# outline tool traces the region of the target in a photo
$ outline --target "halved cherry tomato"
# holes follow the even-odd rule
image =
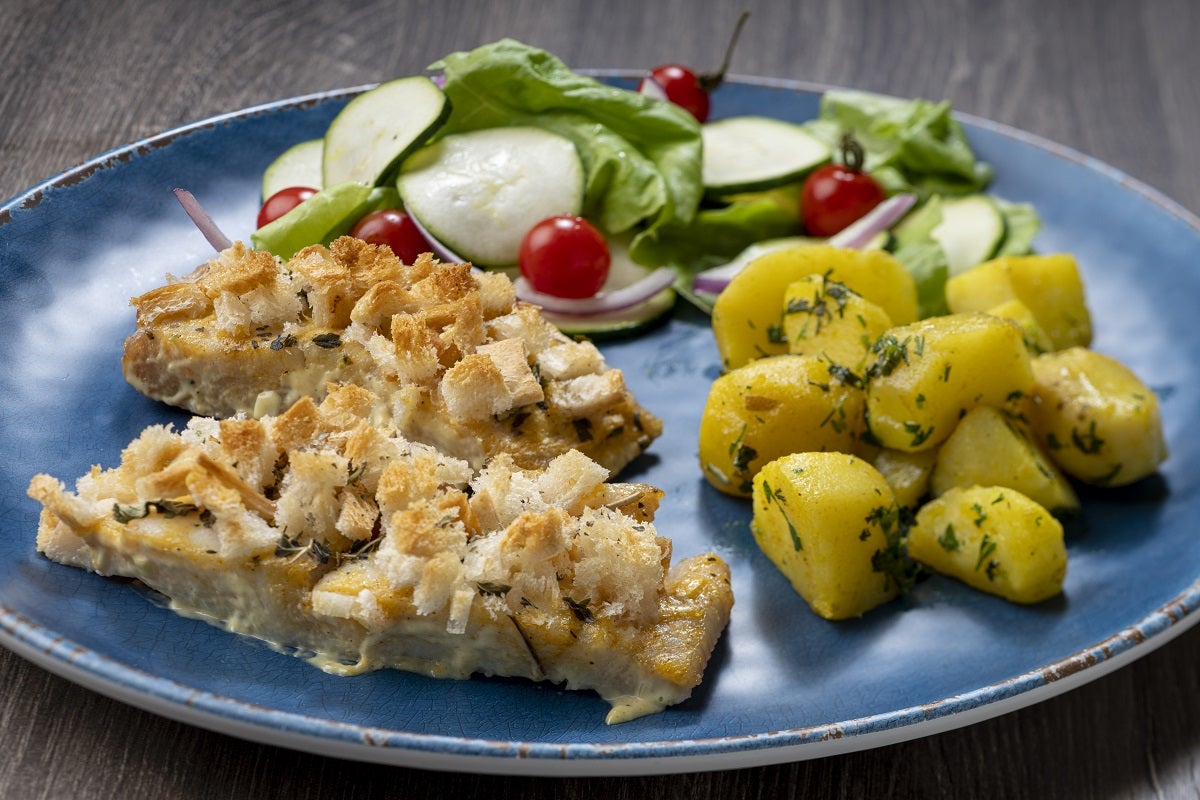
[[[848,133],[842,140],[842,155],[844,164],[830,164],[817,169],[808,176],[802,187],[800,199],[800,211],[805,229],[811,236],[828,237],[839,232],[868,213],[886,197],[884,190],[875,179],[861,169],[864,159],[863,147]]]
[[[521,273],[536,291],[564,298],[585,298],[593,296],[599,291],[607,278],[611,262],[611,255],[606,241],[601,233],[583,218],[569,215],[561,215],[542,220],[527,232],[520,246],[518,262]]]
[[[360,219],[351,230],[350,235],[373,244],[386,244],[403,263],[410,264],[421,254],[432,251],[432,247],[408,214],[396,209],[384,209],[371,212]]]
[[[279,218],[317,193],[318,189],[302,186],[292,186],[280,190],[267,199],[260,208],[257,218],[257,227],[261,228]]]

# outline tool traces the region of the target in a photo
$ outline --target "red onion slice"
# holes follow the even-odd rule
[[[619,311],[643,302],[674,284],[676,271],[665,267],[660,267],[635,283],[610,292],[602,291],[593,297],[580,299],[563,298],[535,291],[524,277],[519,277],[514,281],[517,298],[539,306],[551,313],[573,316],[582,316]]]
[[[731,263],[699,273],[693,280],[693,289],[696,293],[717,295],[727,286],[734,276],[744,268],[744,264]]]
[[[836,247],[854,249],[861,248],[880,232],[887,230],[902,218],[915,203],[916,197],[911,194],[897,194],[885,200],[861,218],[830,238],[826,244]]]
[[[220,253],[231,246],[232,242],[220,229],[192,193],[182,188],[175,188],[174,194],[187,214],[211,246]]]

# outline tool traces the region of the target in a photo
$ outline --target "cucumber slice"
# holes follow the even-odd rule
[[[287,149],[270,164],[263,173],[261,192],[264,201],[283,188],[298,186],[310,187],[318,190],[323,187],[322,172],[322,157],[324,146],[324,139],[315,139],[302,142]]]
[[[997,205],[986,195],[968,195],[963,197],[943,198],[941,204],[941,222],[930,231],[930,236],[941,245],[946,255],[951,277],[991,258],[996,253],[1004,239],[1006,227],[1004,217]]]
[[[925,202],[918,205],[891,230],[894,235],[896,248],[923,243],[931,241],[932,230],[942,223],[942,206],[943,198],[939,195],[931,195]]]
[[[403,163],[397,185],[408,212],[448,248],[479,267],[498,268],[516,264],[521,241],[528,230],[542,220],[555,215],[581,213],[584,190],[584,169],[576,148],[569,139],[538,127],[507,127],[448,135],[416,153]]]
[[[356,181],[371,186],[389,181],[395,167],[430,138],[450,115],[450,104],[444,93],[426,76],[411,76],[386,82],[354,98],[338,113],[326,131],[322,156],[322,185],[331,186],[348,181]]]
[[[763,117],[742,116],[728,118],[704,124],[701,128],[703,144],[702,177],[706,192],[713,195],[727,195],[733,193],[764,190],[793,182],[830,159],[831,151],[828,145],[793,123]]]

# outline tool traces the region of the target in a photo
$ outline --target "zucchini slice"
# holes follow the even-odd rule
[[[441,89],[425,76],[411,76],[386,82],[354,98],[337,114],[326,131],[322,156],[322,185],[329,186],[348,181],[355,181],[372,186],[388,181],[396,166],[429,139],[444,123],[450,112],[450,103]]]
[[[813,169],[829,161],[832,154],[828,145],[810,134],[799,125],[779,120],[754,116],[738,116],[707,123],[701,127],[703,146],[702,179],[707,193],[718,196],[774,188],[797,180]]]
[[[584,192],[584,169],[575,146],[569,139],[544,129],[520,126],[488,129],[449,135],[418,151],[403,163],[396,185],[407,209],[440,243],[479,267],[497,268],[516,265],[521,241],[527,231],[543,219],[560,214],[580,214]]]
[[[272,162],[263,173],[261,191],[263,202],[283,188],[299,186],[321,189],[323,185],[322,170],[323,139],[315,139],[298,143],[287,149]]]
[[[930,231],[930,236],[941,245],[946,255],[951,277],[993,257],[1005,238],[1006,226],[1004,216],[994,201],[985,195],[976,194],[959,197],[943,198],[941,202],[941,222]]]

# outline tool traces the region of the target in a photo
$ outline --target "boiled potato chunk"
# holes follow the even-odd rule
[[[969,412],[958,424],[951,436],[940,446],[930,481],[933,493],[940,496],[953,488],[980,485],[1004,486],[1015,489],[1057,515],[1069,514],[1079,509],[1079,500],[1065,477],[1041,451],[1020,424],[992,407],[977,407]]]
[[[820,275],[810,275],[789,285],[784,296],[784,331],[790,353],[798,354],[823,355],[831,361],[857,372],[861,371],[870,347],[882,333],[894,324],[883,309],[859,295],[844,284]]]
[[[868,462],[846,453],[797,453],[768,463],[754,479],[752,532],[758,544],[817,615],[832,620],[856,617],[898,595],[899,584],[880,567],[887,560],[880,555],[900,547],[896,504],[886,480]]]
[[[1083,348],[1072,348],[1040,356],[1032,361],[1035,378],[1034,400],[1029,412],[1033,429],[1054,461],[1067,473],[1086,482],[1100,486],[1119,486],[1129,484],[1153,473],[1168,456],[1157,397],[1132,371],[1111,357]]]
[[[829,362],[814,356],[784,355],[761,359],[722,375],[713,383],[702,414],[699,435],[699,455],[703,474],[716,489],[737,496],[750,497],[752,479],[763,465],[781,456],[804,451],[836,450],[853,452],[863,432],[863,390],[847,385],[831,375]]]
[[[1011,321],[981,313],[943,315],[889,330],[872,348],[878,359],[868,370],[867,412],[871,435],[884,447],[911,452],[934,448],[950,436],[959,419],[974,407],[985,405],[1000,407],[1031,391],[1033,382],[1030,360],[1020,329]]]
[[[899,505],[915,508],[923,497],[929,492],[931,478],[938,453],[937,449],[911,452],[882,448],[870,459],[873,465],[885,478],[891,488]]]
[[[989,314],[1011,320],[1021,328],[1027,348],[1033,357],[1056,349],[1038,322],[1029,307],[1019,300],[1013,299],[986,310]]]
[[[933,570],[957,579],[973,587],[1019,603],[1036,603],[1061,593],[1067,565],[1067,555],[1062,526],[1045,508],[1012,488],[975,486],[966,488],[955,488],[922,506],[907,537],[908,555]]]
[[[724,369],[734,369],[754,359],[788,352],[784,323],[784,294],[790,284],[809,275],[821,275],[845,284],[861,296],[883,308],[896,325],[917,320],[917,296],[915,282],[903,265],[887,252],[879,250],[862,251],[836,248],[825,245],[803,245],[769,252],[751,261],[718,296],[712,314],[713,332]]]
[[[980,264],[948,280],[945,289],[947,303],[952,313],[988,310],[1015,298],[1028,307],[1055,349],[1089,345],[1092,335],[1092,326],[1086,302],[1083,283],[1074,258],[1067,254],[1002,257]]]

